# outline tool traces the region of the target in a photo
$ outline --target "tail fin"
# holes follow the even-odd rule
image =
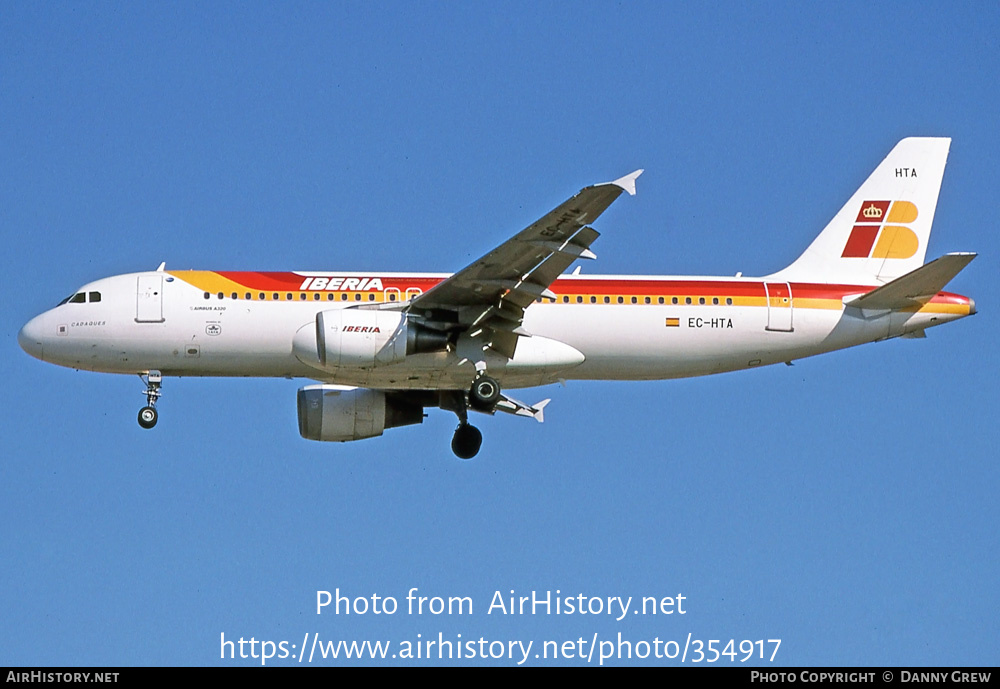
[[[950,144],[951,138],[907,138],[900,141],[800,257],[792,264],[768,279],[857,284],[886,283],[923,265]]]

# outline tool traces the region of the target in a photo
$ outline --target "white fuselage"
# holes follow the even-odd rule
[[[871,312],[844,306],[844,302],[875,287],[767,282],[761,278],[564,276],[551,286],[556,299],[544,298],[526,309],[522,328],[532,337],[521,337],[513,360],[486,351],[487,370],[507,388],[529,387],[567,379],[649,380],[697,376],[788,361],[859,344],[912,333],[976,312],[968,298],[946,293],[911,311]],[[109,277],[83,286],[76,297],[32,319],[19,334],[20,345],[38,359],[77,369],[135,375],[158,369],[164,376],[243,376],[304,378],[376,389],[465,389],[475,375],[467,334],[446,351],[410,355],[397,364],[323,368],[316,359],[316,317],[319,312],[345,308],[394,308],[448,276],[383,274],[378,280],[356,280],[346,290],[333,278],[310,290],[301,273],[265,274],[286,279],[281,288],[252,281],[249,273],[229,274],[200,271],[162,271]]]

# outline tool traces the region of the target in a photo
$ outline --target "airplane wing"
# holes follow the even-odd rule
[[[518,336],[530,336],[521,326],[525,309],[537,299],[555,297],[547,288],[578,258],[597,258],[588,248],[600,234],[588,226],[624,192],[635,195],[635,180],[643,171],[638,170],[612,182],[589,186],[495,249],[411,301],[405,310],[433,329],[466,331],[503,355],[513,358]]]

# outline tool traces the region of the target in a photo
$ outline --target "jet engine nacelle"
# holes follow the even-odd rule
[[[408,404],[381,391],[332,385],[312,385],[299,389],[297,399],[299,430],[302,437],[310,440],[343,442],[379,436],[388,428],[422,423],[424,409],[418,405]]]
[[[341,309],[321,312],[316,316],[316,329],[318,354],[321,365],[328,368],[344,366],[357,367],[370,367],[375,365],[396,363],[403,360],[406,354],[406,318],[404,313],[397,311]]]
[[[406,314],[400,311],[349,309],[338,309],[321,312],[316,316],[316,348],[320,366],[329,369],[343,366],[364,368],[401,362],[409,354],[444,350],[448,343],[448,334],[431,330],[408,320]]]

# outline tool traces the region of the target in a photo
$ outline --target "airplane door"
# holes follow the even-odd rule
[[[139,275],[137,286],[137,299],[136,322],[163,322],[162,299],[162,275]]]
[[[768,306],[768,323],[766,329],[772,331],[793,332],[793,310],[791,289],[789,283],[765,283]]]

